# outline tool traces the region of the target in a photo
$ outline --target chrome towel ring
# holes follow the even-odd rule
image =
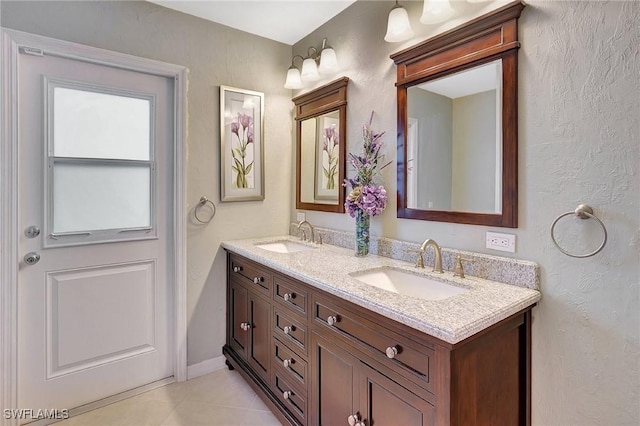
[[[555,219],[551,226],[551,238],[556,247],[564,254],[576,258],[585,258],[593,256],[601,251],[604,247],[607,241],[607,231],[603,222],[593,214],[593,209],[588,205],[584,204],[580,204],[575,210],[562,214]],[[583,254],[574,254],[567,251],[560,246],[555,238],[554,231],[556,225],[562,217],[573,215],[581,219],[594,219],[602,228],[604,236],[602,241],[599,247],[591,253]]]
[[[216,208],[213,202],[206,197],[207,196],[202,196],[199,201],[198,205],[194,208],[194,216],[197,221],[203,224],[207,224],[208,223],[212,220],[216,213]],[[198,215],[198,210],[202,207],[207,204],[207,203],[211,205],[212,210],[211,217],[206,220],[202,220]]]

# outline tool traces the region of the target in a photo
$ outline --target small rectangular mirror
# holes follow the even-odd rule
[[[296,208],[300,209],[344,213],[344,196],[345,190],[342,184],[345,177],[346,151],[346,92],[349,79],[344,77],[293,99],[296,106],[296,139],[297,143],[296,166],[297,183],[296,198]]]

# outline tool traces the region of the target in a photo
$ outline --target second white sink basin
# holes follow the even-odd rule
[[[397,269],[389,268],[368,270],[360,272],[352,273],[351,276],[360,281],[379,288],[396,293],[427,300],[441,300],[469,291],[468,289],[431,279],[423,275],[415,274]]]
[[[260,244],[255,245],[259,248],[273,252],[282,253],[292,253],[310,250],[314,249],[315,247],[308,245],[287,240],[280,241]]]

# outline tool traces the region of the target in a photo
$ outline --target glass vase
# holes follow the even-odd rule
[[[369,254],[369,236],[370,220],[370,216],[364,213],[362,210],[358,209],[355,216],[356,224],[355,256],[359,257],[363,257]]]

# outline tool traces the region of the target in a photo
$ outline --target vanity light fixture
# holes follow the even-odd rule
[[[318,55],[318,49],[312,46],[308,48],[306,59],[299,55],[295,55],[292,59],[292,63],[288,70],[284,87],[290,89],[298,89],[302,88],[304,83],[316,81],[320,80],[320,74],[330,74],[335,73],[338,69],[338,63],[336,54],[334,49],[326,43],[328,39],[324,38],[322,44],[320,55]],[[303,60],[302,64],[301,71],[294,65],[294,61],[297,57]]]
[[[424,24],[433,24],[445,21],[454,15],[454,9],[452,8],[449,0],[424,0],[423,11],[420,22]]]
[[[396,3],[390,12],[388,18],[387,32],[384,38],[385,41],[390,43],[404,41],[413,37],[414,33],[410,24],[408,14],[405,8],[399,4],[397,0]]]

